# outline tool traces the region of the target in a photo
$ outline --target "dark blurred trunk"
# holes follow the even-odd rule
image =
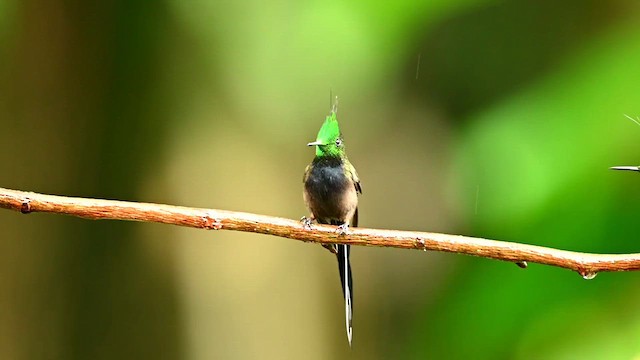
[[[160,157],[165,120],[156,105],[160,92],[158,60],[167,26],[166,10],[163,2],[121,1],[98,3],[75,1],[44,2],[29,0],[16,3],[16,13],[6,17],[11,23],[10,31],[1,37],[3,51],[0,57],[0,130],[3,140],[0,144],[1,186],[38,191],[83,196],[139,200],[138,191]],[[94,359],[135,358],[181,358],[182,339],[172,272],[151,261],[135,232],[142,225],[132,223],[98,222],[33,214],[27,218],[16,214],[3,214],[0,224],[6,230],[0,240],[3,261],[0,270],[3,278],[0,311],[0,358]]]

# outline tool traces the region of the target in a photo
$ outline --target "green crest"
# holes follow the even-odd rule
[[[318,133],[316,141],[308,144],[308,146],[316,146],[316,156],[319,157],[327,156],[334,157],[344,157],[345,152],[343,143],[335,110],[332,110],[331,114],[327,116],[323,124]]]

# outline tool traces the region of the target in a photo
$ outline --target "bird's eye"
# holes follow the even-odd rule
[[[342,140],[341,138],[337,138],[335,142],[336,146],[341,147],[342,145]]]

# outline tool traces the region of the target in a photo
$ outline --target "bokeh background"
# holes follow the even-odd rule
[[[640,127],[623,115],[640,116],[640,5],[635,0],[497,1],[452,0],[375,2],[361,1],[64,1],[0,0],[0,187],[46,193],[239,210],[296,219],[307,213],[301,197],[303,170],[314,154],[305,144],[313,140],[330,107],[330,94],[340,96],[339,117],[350,157],[362,179],[360,226],[455,233],[589,252],[616,253],[640,252],[637,217],[640,210],[640,175],[607,170],[610,166],[640,164]],[[513,264],[452,254],[354,247],[355,309],[353,350],[347,346],[340,286],[334,258],[320,246],[256,234],[205,231],[154,224],[96,221],[46,214],[23,215],[0,210],[0,359],[374,359],[407,358],[462,359],[627,359],[640,358],[640,273],[606,273],[588,281],[570,271],[532,264],[524,271]]]

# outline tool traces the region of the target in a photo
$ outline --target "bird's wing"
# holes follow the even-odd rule
[[[303,182],[304,184],[307,180],[310,174],[312,168],[312,164],[309,164],[305,169],[304,175],[303,178]]]
[[[354,183],[356,190],[358,193],[362,194],[362,189],[359,181],[358,181]]]
[[[346,172],[349,178],[353,181],[355,188],[358,193],[362,194],[362,190],[359,178],[357,172],[355,168],[349,161],[345,161],[345,166]]]

